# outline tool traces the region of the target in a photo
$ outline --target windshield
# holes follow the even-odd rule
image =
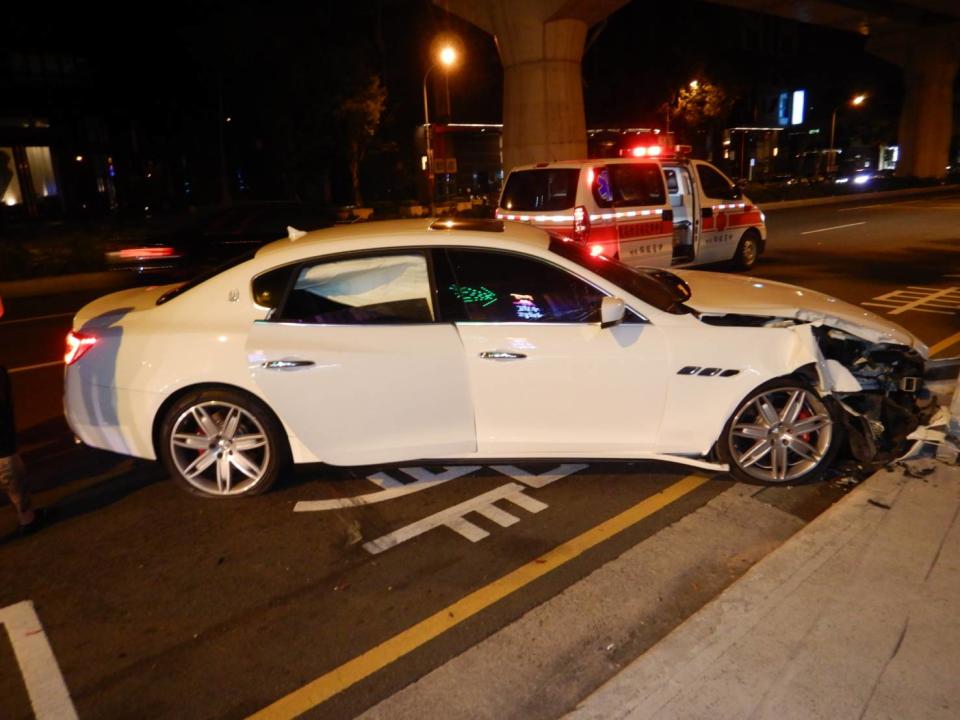
[[[585,245],[563,238],[551,235],[550,251],[572,261],[622,288],[629,293],[659,310],[675,314],[684,314],[691,311],[683,304],[692,297],[689,286],[679,277],[665,270],[650,268],[633,268],[618,261],[602,256],[592,256]]]
[[[500,203],[502,209],[524,212],[537,211],[557,211],[573,208],[576,199],[577,185],[580,173],[578,168],[544,169],[513,171],[509,176]]]

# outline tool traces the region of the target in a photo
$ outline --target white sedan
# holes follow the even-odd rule
[[[691,271],[637,270],[588,252],[584,245],[513,223],[410,220],[338,227],[272,243],[220,272],[184,285],[126,290],[98,299],[77,313],[68,341],[65,393],[66,416],[75,434],[87,445],[161,462],[185,489],[208,496],[254,495],[269,489],[290,462],[350,465],[436,460],[585,458],[654,459],[723,470],[749,482],[788,483],[819,478],[842,451],[864,462],[893,453],[917,424],[926,348],[909,332],[869,312],[810,290],[739,276]]]

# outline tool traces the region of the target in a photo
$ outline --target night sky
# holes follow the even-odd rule
[[[373,154],[389,155],[388,163],[407,171],[418,162],[412,128],[422,122],[421,82],[429,61],[430,40],[441,32],[456,32],[464,43],[464,63],[449,76],[451,120],[463,122],[500,122],[502,74],[493,38],[424,0],[361,0],[351,3],[206,2],[149,4],[71,4],[52,13],[49,6],[20,4],[6,12],[5,42],[11,51],[73,53],[90,61],[90,81],[70,92],[55,91],[48,98],[53,116],[97,111],[112,131],[135,136],[136,151],[144,158],[165,158],[166,164],[216,165],[220,110],[232,120],[223,137],[229,155],[241,158],[262,184],[289,188],[295,177],[317,183],[314,168],[337,166],[338,140],[331,120],[337,102],[369,74],[379,74],[387,88],[387,105]],[[894,133],[902,91],[898,69],[865,53],[862,37],[742,12],[693,0],[676,0],[669,3],[632,2],[592,32],[583,65],[587,126],[660,126],[662,118],[655,109],[677,88],[696,76],[721,84],[733,100],[730,123],[752,123],[764,112],[763,97],[781,89],[806,87],[831,106],[854,91],[869,91],[875,100],[853,120],[877,136]],[[445,106],[441,72],[437,74],[431,119],[442,120]],[[14,113],[39,99],[15,94],[5,107]],[[340,167],[333,182],[343,182]]]

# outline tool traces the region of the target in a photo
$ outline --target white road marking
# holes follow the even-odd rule
[[[861,221],[859,222],[851,223],[835,226],[807,231],[799,233],[802,235],[806,235],[841,229],[857,226],[861,225],[866,224],[866,221]]]
[[[26,318],[8,320],[0,321],[0,328],[11,325],[59,318],[75,316],[76,312],[69,312],[67,313],[62,313],[45,315]]]
[[[526,471],[511,465],[499,465],[491,466],[493,469],[506,475],[512,479],[534,488],[540,488],[579,471],[588,468],[588,464],[564,464],[539,475],[534,475]]]
[[[870,301],[860,303],[865,306],[878,307],[891,310],[886,314],[897,315],[909,311],[921,312],[935,314],[955,315],[960,307],[960,287],[934,288],[919,286],[909,286],[905,289],[898,289],[874,298]]]
[[[465,519],[465,515],[472,512],[483,514],[497,524],[505,527],[504,522],[511,524],[517,521],[515,517],[498,508],[490,512],[493,503],[499,500],[507,500],[532,513],[540,512],[548,507],[546,504],[524,495],[524,487],[516,483],[510,483],[451,507],[364,544],[363,548],[372,554],[378,554],[440,526],[445,526],[472,542],[477,542],[490,535],[487,531]]]
[[[8,371],[8,373],[12,374],[40,369],[62,365],[65,363],[62,359],[57,361],[54,361],[13,368]]]
[[[327,511],[373,504],[401,497],[430,488],[479,470],[483,466],[445,466],[445,473],[435,474],[421,467],[400,468],[403,472],[415,478],[415,482],[403,484],[382,471],[366,478],[384,489],[380,491],[356,496],[328,500],[300,501],[294,507],[294,512],[308,512]]]
[[[24,680],[36,720],[74,720],[78,717],[55,657],[31,601],[25,601],[0,609],[0,624],[5,626]]]

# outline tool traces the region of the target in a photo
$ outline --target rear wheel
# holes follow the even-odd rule
[[[774,484],[805,482],[820,479],[833,461],[842,443],[842,426],[828,404],[812,389],[799,380],[784,379],[771,381],[759,387],[742,402],[725,426],[717,447],[720,459],[729,465],[731,474],[740,480],[753,483]]]
[[[758,232],[754,229],[749,229],[743,234],[733,259],[732,263],[735,268],[742,271],[751,269],[756,263],[760,254],[760,237]]]
[[[274,484],[286,465],[289,452],[283,430],[275,417],[261,401],[242,393],[226,389],[209,389],[192,392],[181,398],[168,409],[161,426],[158,447],[161,460],[174,480],[189,492],[207,497],[234,497],[262,494]]]

